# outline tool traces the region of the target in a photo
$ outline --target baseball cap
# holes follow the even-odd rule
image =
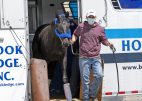
[[[88,10],[90,11],[87,11],[86,15],[87,17],[91,15],[94,16],[96,16],[96,12],[92,10]]]

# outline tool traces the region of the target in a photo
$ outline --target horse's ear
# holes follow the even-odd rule
[[[56,18],[58,18],[58,14],[56,13],[55,17],[56,15]]]
[[[67,12],[69,11],[65,12],[65,17],[68,18],[69,16],[69,12]]]

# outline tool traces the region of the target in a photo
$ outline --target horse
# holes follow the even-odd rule
[[[67,49],[70,44],[71,33],[70,29],[70,25],[69,20],[64,13],[58,13],[57,12],[56,17],[50,24],[45,24],[36,29],[35,35],[33,39],[32,46],[32,50],[33,58],[43,59],[46,60],[48,67],[48,75],[49,81],[50,83],[53,78],[55,66],[58,61],[61,65],[62,69],[62,74],[63,84],[65,96],[67,100],[68,101],[72,101],[72,97],[70,87],[68,80],[66,68],[67,68]]]

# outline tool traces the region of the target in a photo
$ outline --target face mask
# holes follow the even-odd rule
[[[93,25],[96,21],[94,18],[87,18],[88,24]]]

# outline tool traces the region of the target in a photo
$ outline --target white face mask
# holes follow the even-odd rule
[[[88,24],[93,25],[96,21],[96,19],[92,18],[87,18]]]

